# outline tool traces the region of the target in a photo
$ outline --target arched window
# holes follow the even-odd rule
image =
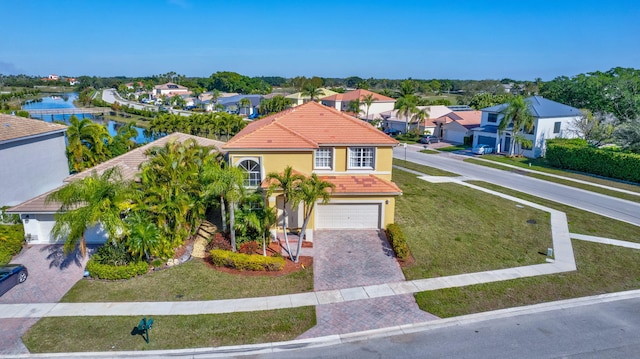
[[[239,163],[238,167],[246,171],[247,175],[244,185],[248,187],[256,187],[260,185],[262,179],[261,176],[260,167],[259,163],[253,160],[244,160]]]

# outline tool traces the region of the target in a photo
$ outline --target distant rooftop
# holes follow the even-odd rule
[[[525,99],[525,100],[532,115],[537,118],[566,117],[580,116],[581,114],[579,109],[538,96],[533,96]],[[480,111],[496,113],[503,111],[508,105],[507,103],[481,109],[483,110]]]
[[[43,134],[66,131],[67,126],[54,123],[50,123],[42,120],[37,120],[10,115],[0,114],[0,143],[8,142]]]

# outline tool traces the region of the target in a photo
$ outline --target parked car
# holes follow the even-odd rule
[[[472,149],[472,152],[479,155],[492,153],[493,152],[493,148],[488,145],[478,145]]]
[[[257,112],[255,112],[251,114],[246,118],[249,119],[256,119],[260,117],[260,114]]]
[[[436,143],[440,142],[440,140],[437,136],[431,135],[425,135],[420,138],[419,142],[423,144],[427,144]]]
[[[27,268],[20,264],[9,264],[0,266],[0,296],[7,292],[16,285],[27,280],[28,274]]]
[[[402,133],[400,130],[391,129],[387,129],[383,131],[386,134],[393,137],[394,136],[396,136]]]

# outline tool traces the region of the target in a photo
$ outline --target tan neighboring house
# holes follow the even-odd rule
[[[46,203],[46,197],[66,184],[86,177],[95,172],[99,174],[110,168],[118,167],[122,173],[124,180],[132,180],[138,175],[140,165],[147,159],[146,152],[150,148],[163,146],[172,141],[183,142],[189,139],[193,139],[203,146],[213,146],[220,149],[224,143],[219,141],[181,133],[173,133],[164,137],[140,147],[79,173],[66,177],[63,184],[45,193],[32,198],[9,209],[7,213],[20,215],[24,226],[26,239],[31,243],[38,244],[56,243],[61,240],[52,237],[50,232],[55,223],[54,214],[59,210],[60,205],[56,203]],[[99,225],[87,230],[85,237],[87,243],[94,244],[104,243],[107,238],[105,233]]]
[[[169,82],[161,85],[154,86],[153,93],[154,97],[159,97],[163,96],[171,97],[177,95],[187,95],[192,93],[187,87],[183,86],[173,83]]]
[[[270,184],[265,180],[268,173],[280,173],[289,165],[298,173],[307,176],[315,173],[323,180],[333,183],[336,187],[331,193],[331,198],[328,204],[317,203],[313,212],[306,232],[307,240],[313,240],[313,230],[330,229],[381,229],[394,222],[395,197],[401,194],[401,190],[391,181],[393,149],[399,143],[366,122],[334,109],[315,102],[307,103],[255,121],[249,124],[224,145],[229,163],[247,171],[246,187],[255,189],[266,188]],[[303,205],[288,210],[288,230],[301,228],[303,221]],[[265,200],[269,206],[278,208],[278,231],[283,231],[282,192],[276,192]]]
[[[472,129],[477,127],[480,125],[482,116],[482,111],[453,111],[432,121],[437,125],[433,133],[433,134],[448,142],[457,143],[464,143],[465,137],[471,137],[473,133]]]
[[[361,101],[360,107],[361,113],[356,117],[369,120],[380,118],[380,113],[394,110],[396,100],[392,98],[382,95],[363,89],[357,89],[359,90],[350,91],[343,94],[338,93],[336,94],[321,98],[320,101],[323,105],[331,107],[344,112],[348,112],[351,102],[358,99]],[[364,98],[369,95],[373,95],[374,101],[369,108],[364,102]]]
[[[61,185],[64,178],[69,175],[69,167],[66,152],[65,134],[68,126],[10,115],[0,114],[0,206],[15,205]]]
[[[409,131],[417,129],[420,134],[433,134],[439,136],[435,132],[438,125],[433,121],[454,111],[445,106],[441,105],[433,105],[431,106],[416,106],[420,110],[424,110],[428,113],[428,117],[424,120],[417,123],[411,121],[413,121],[411,117],[408,118],[400,113],[396,110],[387,111],[380,114],[383,120],[382,122],[382,126],[385,131],[390,130],[396,130],[404,133],[408,127]]]
[[[285,98],[289,99],[294,107],[298,106],[310,101],[310,96],[306,95],[303,95],[303,92],[298,92],[285,96]],[[338,94],[338,93],[328,89],[324,88],[320,88],[321,94],[318,98],[322,98],[333,95]]]

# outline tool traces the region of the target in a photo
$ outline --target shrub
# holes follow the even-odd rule
[[[10,262],[13,256],[17,254],[21,251],[24,240],[24,230],[22,224],[15,224],[13,225],[0,225],[0,265],[6,264]]]
[[[398,259],[403,260],[407,259],[409,254],[409,249],[406,240],[405,236],[399,225],[393,223],[387,226],[386,233],[390,243]]]
[[[580,139],[554,139],[547,141],[547,146],[545,157],[550,164],[555,167],[572,170],[618,179],[635,182],[640,182],[640,155],[631,153],[626,153],[613,150],[601,149],[591,146],[584,140]]]
[[[93,258],[91,258],[87,263],[86,268],[92,278],[97,278],[101,279],[114,280],[127,279],[144,274],[149,270],[149,264],[143,261],[133,262],[123,265],[112,265],[100,263]]]
[[[122,266],[134,261],[134,259],[125,247],[125,246],[119,243],[114,244],[109,241],[102,246],[97,249],[96,253],[91,258],[98,263],[107,265],[118,266]]]
[[[222,250],[214,250],[210,251],[212,263],[217,266],[222,266],[241,270],[264,271],[278,271],[283,269],[285,264],[284,258],[280,257],[267,257],[255,254],[253,255],[238,253]]]

